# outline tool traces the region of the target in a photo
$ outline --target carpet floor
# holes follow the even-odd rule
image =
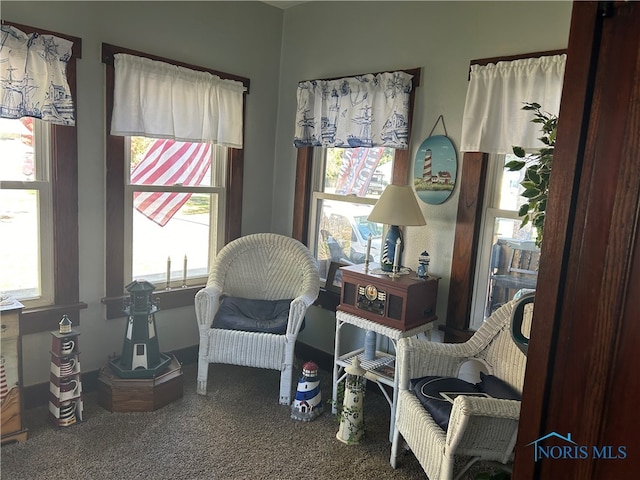
[[[365,419],[366,437],[360,445],[345,445],[337,440],[338,420],[330,412],[331,374],[320,370],[325,413],[311,422],[292,421],[290,408],[277,404],[279,371],[213,364],[210,368],[208,395],[203,397],[195,393],[196,365],[184,365],[184,396],[154,412],[130,413],[112,413],[98,406],[97,391],[84,395],[84,421],[67,428],[54,429],[49,422],[47,408],[41,407],[25,411],[25,425],[29,430],[29,441],[2,446],[1,454],[1,475],[6,480],[33,480],[48,479],[80,480],[165,479],[251,480],[384,479],[428,479],[410,451],[404,454],[398,469],[394,470],[389,464],[390,444],[388,440],[389,408],[383,396],[370,391],[365,398]],[[472,479],[476,476],[472,471],[466,478]]]

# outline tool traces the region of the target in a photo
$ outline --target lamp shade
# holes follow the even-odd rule
[[[373,222],[382,223],[389,225],[408,226],[413,226],[426,225],[426,221],[418,203],[413,189],[408,185],[398,185],[390,184],[385,189],[369,215],[368,220]]]

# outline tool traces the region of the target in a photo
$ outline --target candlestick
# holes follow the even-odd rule
[[[369,233],[367,243],[366,253],[365,262],[365,272],[367,272],[369,267],[369,263],[370,251],[371,247],[372,237],[371,233]]]
[[[170,288],[171,268],[171,259],[169,256],[167,259],[166,284],[166,289],[169,290]]]
[[[398,277],[399,266],[400,258],[401,240],[399,237],[396,242],[395,250],[394,255],[394,260],[393,264],[391,277]]]
[[[185,253],[183,264],[183,279],[182,286],[183,288],[187,287],[186,281],[187,279],[187,256]]]

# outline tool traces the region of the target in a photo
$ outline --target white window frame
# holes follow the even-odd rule
[[[319,245],[318,244],[320,221],[319,213],[320,209],[320,205],[323,200],[329,200],[353,204],[368,205],[374,206],[379,198],[365,197],[361,197],[335,194],[324,192],[324,185],[327,147],[318,147],[313,149],[312,191],[311,194],[309,228],[309,247],[315,258],[317,258]],[[387,233],[388,225],[383,225],[383,229],[382,238],[384,239]],[[373,260],[379,262],[379,258]],[[321,278],[322,282],[327,279]]]
[[[505,171],[504,166],[505,154],[489,154],[483,205],[485,205],[482,214],[480,234],[478,244],[478,252],[476,258],[476,266],[474,278],[474,286],[471,307],[471,316],[469,326],[470,330],[477,330],[485,320],[485,310],[489,292],[489,274],[492,248],[494,243],[493,238],[496,219],[501,218],[521,220],[517,210],[507,210],[496,207],[499,203],[500,197],[500,189]]]
[[[39,294],[34,297],[18,297],[19,301],[27,308],[43,306],[53,304],[55,295],[54,286],[54,268],[53,259],[54,255],[53,222],[53,203],[52,182],[50,173],[52,157],[50,153],[50,145],[51,129],[50,124],[34,119],[33,124],[34,162],[35,178],[30,181],[22,181],[6,180],[1,182],[2,190],[32,190],[38,192],[38,286]]]
[[[131,137],[125,137],[125,162],[124,239],[124,281],[126,285],[132,277],[133,247],[133,198],[134,192],[177,192],[207,194],[211,194],[211,199],[209,217],[209,240],[207,272],[203,275],[187,277],[186,286],[200,285],[206,283],[211,266],[218,252],[224,246],[225,230],[225,220],[227,188],[226,183],[228,163],[228,147],[212,144],[211,175],[211,186],[186,186],[174,185],[170,186],[131,184],[130,180],[131,142]],[[182,286],[182,279],[175,278],[169,283],[170,288]]]

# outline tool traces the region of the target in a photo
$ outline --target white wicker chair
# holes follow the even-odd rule
[[[526,357],[512,340],[510,330],[511,314],[516,302],[512,301],[495,311],[467,342],[455,344],[429,342],[412,337],[399,340],[397,350],[399,378],[399,388],[395,427],[390,460],[391,466],[395,469],[402,436],[431,480],[448,480],[453,478],[454,456],[471,456],[470,460],[457,474],[459,478],[477,459],[496,461],[506,464],[512,461],[520,412],[520,401],[481,397],[459,396],[454,400],[447,432],[443,430],[432,418],[409,387],[410,379],[431,375],[456,377],[464,363],[473,358],[484,364],[489,374],[497,376],[521,393],[525,374]],[[523,330],[529,329],[533,308],[531,304],[525,308],[525,320]]]
[[[206,395],[209,363],[220,363],[281,370],[280,391],[280,404],[289,404],[291,400],[294,353],[295,343],[307,309],[317,298],[319,291],[319,279],[317,263],[306,246],[294,239],[282,235],[267,233],[260,233],[245,236],[231,242],[220,251],[211,270],[206,287],[198,292],[195,297],[196,316],[200,334],[197,385],[197,393]],[[228,296],[268,300],[293,299],[290,306],[287,329],[284,335],[270,333],[252,332],[211,328],[213,319],[219,307],[220,298],[223,294]]]

